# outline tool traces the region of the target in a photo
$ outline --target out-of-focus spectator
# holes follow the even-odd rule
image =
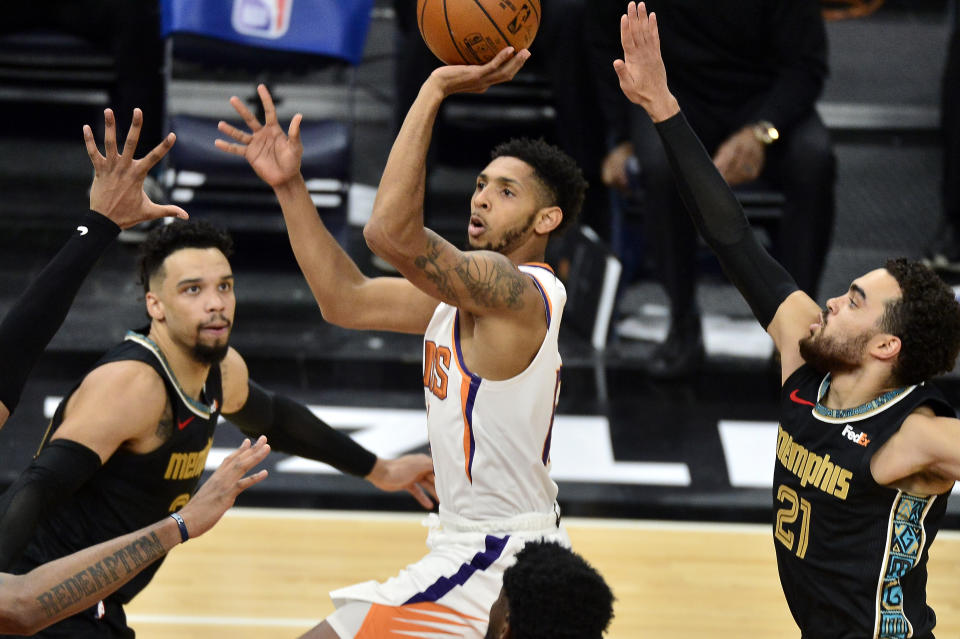
[[[775,250],[802,289],[816,291],[830,239],[834,216],[835,159],[828,133],[814,108],[827,74],[827,45],[825,28],[817,0],[720,0],[649,0],[647,9],[657,14],[662,49],[670,88],[725,179],[733,186],[753,185],[779,190],[785,197]],[[595,59],[602,59],[605,66],[594,71],[602,81],[601,102],[613,143],[603,165],[604,183],[622,190],[628,189],[628,158],[637,157],[639,170],[633,196],[643,217],[661,280],[670,299],[671,323],[667,338],[648,362],[648,373],[660,377],[679,377],[694,371],[703,357],[703,342],[696,298],[696,232],[684,210],[658,137],[646,116],[623,99],[611,62],[620,56],[618,32],[610,27],[625,10],[626,0],[600,0],[588,15],[588,43]]]

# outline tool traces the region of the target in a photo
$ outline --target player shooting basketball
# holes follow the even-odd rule
[[[503,571],[527,539],[544,538],[569,544],[556,504],[557,486],[549,477],[550,434],[560,383],[558,331],[566,296],[563,286],[543,260],[548,237],[572,223],[582,206],[586,184],[573,160],[543,141],[514,140],[495,148],[493,160],[478,174],[467,220],[470,250],[463,252],[423,225],[426,158],[435,119],[443,99],[456,92],[482,92],[494,84],[511,80],[530,55],[507,48],[486,65],[439,67],[424,83],[401,128],[385,167],[371,218],[363,232],[371,249],[399,270],[403,278],[366,278],[323,226],[300,173],[300,114],[294,117],[285,136],[266,87],[258,87],[266,119],[261,125],[238,97],[230,100],[251,131],[246,133],[222,122],[219,128],[237,143],[217,142],[219,148],[245,157],[260,177],[273,188],[280,202],[295,256],[327,321],[344,327],[424,334],[423,383],[439,501],[439,521],[428,537],[429,555],[385,583],[367,582],[331,593],[338,610],[306,637],[386,636],[395,627],[408,631],[445,629],[457,636],[483,638],[489,612],[500,591]]]
[[[823,311],[758,244],[737,201],[684,118],[667,85],[655,16],[631,1],[620,25],[624,58],[613,63],[624,92],[631,101],[642,106],[655,123],[693,221],[776,344],[782,363],[781,414],[774,477],[774,537],[781,582],[790,609],[804,637],[930,638],[937,619],[925,600],[927,554],[943,517],[949,492],[960,475],[960,422],[941,394],[924,380],[953,369],[960,346],[960,309],[950,288],[920,263],[895,260],[854,280],[846,292],[829,300]]]

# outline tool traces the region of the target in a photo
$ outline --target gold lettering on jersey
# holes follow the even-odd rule
[[[435,342],[427,340],[424,344],[424,364],[423,383],[426,388],[441,400],[446,399],[448,387],[448,373],[451,360],[451,350],[445,346],[438,346]]]
[[[200,476],[204,469],[206,460],[212,446],[213,439],[210,438],[205,448],[197,452],[185,453],[172,453],[163,479],[172,480],[182,480],[195,478]]]
[[[820,456],[794,441],[791,435],[778,426],[777,453],[777,459],[782,466],[799,478],[801,486],[813,485],[822,491],[843,500],[847,498],[849,491],[849,483],[853,476],[852,472],[839,466],[830,460],[830,454]]]

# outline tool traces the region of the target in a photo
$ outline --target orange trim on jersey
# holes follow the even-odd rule
[[[521,263],[521,265],[528,266],[534,266],[544,268],[548,270],[552,273],[554,273],[553,269],[550,265],[546,263],[536,262],[529,262],[527,263]]]
[[[464,633],[463,629],[472,627],[468,620],[483,622],[487,620],[465,615],[445,606],[430,602],[424,602],[400,606],[390,606],[374,603],[371,606],[360,629],[354,639],[372,639],[395,636],[443,636],[462,637]],[[428,635],[413,635],[413,633],[431,633]]]
[[[456,362],[461,375],[460,397],[461,401],[461,412],[463,424],[463,440],[465,473],[469,482],[472,483],[472,464],[475,451],[475,441],[472,430],[472,412],[473,408],[471,395],[475,396],[475,390],[478,378],[467,370],[461,360],[462,353],[458,339],[459,327],[459,310],[454,317],[451,340],[455,353],[453,358]]]
[[[545,300],[547,306],[546,310],[550,321],[552,322],[553,313],[552,302],[542,282],[536,276],[531,273],[524,273],[536,281],[542,298]],[[546,264],[542,266],[549,268]]]
[[[468,479],[472,484],[471,462],[472,460],[471,450],[472,428],[468,414],[468,400],[470,392],[470,378],[466,376],[462,376],[461,387],[461,404],[463,424],[463,442],[465,461],[465,472]]]

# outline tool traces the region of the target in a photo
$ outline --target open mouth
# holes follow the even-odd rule
[[[472,237],[477,237],[485,231],[485,225],[482,219],[476,215],[472,215],[469,222],[468,229],[468,234]]]

